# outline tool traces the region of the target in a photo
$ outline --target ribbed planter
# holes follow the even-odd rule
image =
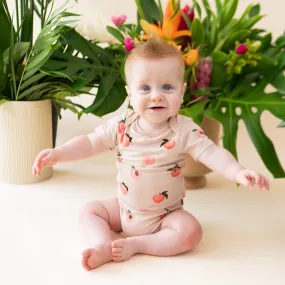
[[[53,144],[52,139],[52,119],[51,100],[44,100],[42,101],[12,101],[0,105],[0,181],[5,183],[14,184],[24,184],[37,183],[51,178],[53,172],[52,167],[46,168],[43,170],[40,176],[32,176],[32,166],[35,159],[39,152],[47,148],[52,148]]]
[[[185,189],[197,189],[205,187],[206,183],[206,179],[205,175],[210,172],[211,172],[211,170],[201,163],[194,161],[191,156],[187,156],[185,168],[182,171],[184,178]],[[219,122],[214,120],[209,119],[205,117],[204,118],[200,126],[208,137],[217,144],[219,143],[221,126]]]

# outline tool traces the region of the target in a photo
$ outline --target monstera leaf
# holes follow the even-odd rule
[[[285,177],[285,173],[280,163],[272,142],[265,134],[260,123],[260,119],[262,112],[266,110],[282,120],[285,120],[285,115],[284,84],[280,83],[285,81],[283,72],[285,65],[285,54],[281,53],[277,58],[275,64],[268,62],[267,67],[262,70],[262,74],[256,78],[258,79],[253,85],[250,76],[241,81],[230,93],[224,96],[217,97],[211,100],[211,108],[207,109],[206,115],[221,122],[224,129],[223,145],[227,149],[237,158],[236,143],[238,124],[239,120],[243,120],[247,129],[249,135],[259,154],[269,171],[277,178]],[[266,88],[270,82],[277,90],[276,92],[266,93]]]

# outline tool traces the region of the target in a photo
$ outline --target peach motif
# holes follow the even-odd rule
[[[163,139],[163,141],[160,146],[160,147],[164,146],[163,147],[169,150],[173,148],[175,146],[176,142],[173,140]]]
[[[126,134],[122,134],[120,143],[125,147],[129,146],[130,142],[131,144],[132,139],[127,133]]]
[[[122,153],[118,152],[118,161],[121,162],[123,161],[122,156],[121,158],[121,154]]]
[[[126,214],[126,220],[127,222],[131,222],[133,220],[133,216],[130,210],[128,210]]]
[[[155,158],[150,156],[146,157],[144,159],[144,164],[149,165],[153,164],[155,162]]]
[[[136,179],[139,179],[141,176],[141,172],[134,168],[136,167],[132,166],[131,172],[131,176]]]
[[[162,219],[168,214],[171,212],[169,209],[165,208],[166,212],[165,214],[160,215],[160,219]]]
[[[157,194],[154,196],[153,197],[153,201],[156,203],[160,203],[164,201],[166,199],[168,199],[168,195],[167,192],[169,191],[164,191],[164,192]]]
[[[118,124],[118,132],[121,134],[123,134],[125,126],[125,120],[121,120]]]
[[[176,177],[180,175],[181,171],[181,166],[180,168],[177,164],[172,168],[171,168],[166,171],[171,171],[171,175],[172,177]]]
[[[128,192],[128,188],[125,184],[125,183],[122,182],[120,185],[120,187],[122,194],[126,195]]]
[[[196,132],[196,135],[200,138],[204,138],[205,136],[204,132],[200,129],[193,129],[192,132]]]

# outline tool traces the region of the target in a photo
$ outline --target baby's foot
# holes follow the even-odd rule
[[[117,262],[121,262],[127,260],[136,253],[138,252],[137,243],[135,239],[131,238],[126,238],[128,239],[121,239],[113,241],[111,245],[112,249],[113,261]]]
[[[85,269],[88,270],[94,269],[106,263],[110,262],[113,258],[110,244],[101,247],[95,248],[90,248],[85,250],[82,254],[82,264]]]

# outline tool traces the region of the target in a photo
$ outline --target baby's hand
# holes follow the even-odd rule
[[[236,176],[236,181],[241,184],[249,187],[250,191],[252,189],[254,185],[257,185],[261,190],[263,186],[264,187],[268,190],[269,190],[269,184],[268,179],[256,172],[256,171],[248,169],[244,169],[240,171],[239,171],[237,175]]]
[[[41,151],[36,158],[34,163],[32,167],[32,171],[33,175],[35,175],[39,176],[41,172],[41,170],[45,167],[49,167],[55,165],[58,161],[57,154],[55,150],[53,149],[48,149]]]

